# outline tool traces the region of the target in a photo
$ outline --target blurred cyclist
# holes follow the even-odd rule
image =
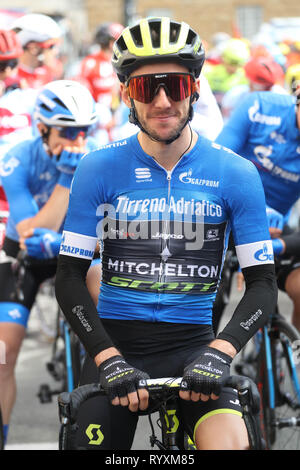
[[[226,44],[221,54],[222,62],[210,68],[205,74],[208,81],[211,87],[212,91],[215,95],[218,103],[221,108],[221,100],[226,92],[236,86],[242,84],[247,84],[248,80],[245,75],[245,72],[243,67],[249,57],[249,49],[247,45],[243,40],[237,39],[230,39]]]
[[[297,87],[300,82],[300,63],[292,65],[287,69],[285,76],[285,81],[287,89],[288,92],[292,94],[295,93]]]
[[[20,86],[20,81],[16,75],[16,71],[18,63],[19,57],[23,54],[23,50],[15,32],[11,31],[4,30],[0,30],[0,96],[2,95],[10,89],[16,87]]]
[[[45,51],[55,47],[58,43],[62,35],[62,31],[56,22],[48,16],[41,14],[28,14],[19,18],[12,24],[11,29],[16,32],[20,41],[24,51],[20,58],[20,62],[18,68],[18,75],[20,79],[26,79],[27,87],[38,88],[55,79],[52,69],[44,64],[45,58]]]
[[[64,219],[68,203],[69,189],[75,168],[85,152],[96,148],[96,143],[88,137],[89,132],[96,121],[95,106],[94,100],[87,89],[76,82],[61,80],[49,83],[39,94],[36,103],[35,115],[40,136],[23,142],[12,148],[2,161],[1,174],[3,185],[10,207],[5,240],[1,253],[0,274],[1,291],[0,296],[0,338],[6,346],[6,364],[0,365],[0,401],[6,435],[11,411],[15,401],[16,389],[14,370],[16,362],[25,333],[29,314],[41,282],[54,276],[56,268],[56,257],[61,240],[60,228]],[[21,240],[21,247],[26,249],[29,256],[25,270],[20,277],[16,269]]]
[[[269,91],[286,94],[287,93],[283,85],[284,81],[284,72],[281,66],[271,57],[266,57],[263,56],[259,57],[253,57],[244,65],[245,74],[250,84],[244,84],[236,86],[229,90],[224,96],[222,100],[222,112],[224,120],[227,120],[236,106],[249,92],[256,91]]]
[[[32,137],[32,116],[34,104],[36,97],[36,92],[31,89],[22,89],[23,84],[17,74],[17,70],[19,59],[23,52],[19,39],[14,31],[0,30],[0,85],[1,89],[0,96],[0,161],[10,147],[21,141]],[[4,239],[5,229],[8,213],[8,203],[0,181],[0,248]]]
[[[267,206],[271,238],[278,238],[281,234],[283,228],[287,221],[290,211],[300,196],[300,88],[295,81],[294,86],[294,96],[275,93],[268,91],[250,93],[234,111],[218,137],[216,142],[238,153],[255,164],[261,177],[264,188]],[[279,286],[284,289],[291,299],[294,307],[292,322],[300,331],[300,291],[297,287],[300,283],[300,269],[298,263],[295,263],[289,272],[285,271],[284,281]]]
[[[100,46],[100,50],[85,57],[82,62],[80,75],[87,81],[90,87],[90,90],[96,102],[104,104],[109,107],[113,107],[113,101],[114,95],[118,89],[118,82],[116,74],[113,69],[111,62],[112,53],[112,49],[114,42],[119,36],[123,29],[123,25],[116,23],[103,23],[97,30],[95,35],[94,42]]]

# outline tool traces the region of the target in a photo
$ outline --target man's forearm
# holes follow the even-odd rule
[[[71,327],[77,335],[90,356],[94,358],[101,352],[115,346],[107,334],[103,326],[91,296],[87,288],[85,280],[87,271],[89,266],[89,261],[60,255],[58,260],[58,264],[55,282],[55,290],[57,299],[60,306]]]
[[[28,230],[32,228],[40,227],[44,228],[48,228],[55,231],[59,230],[64,220],[67,211],[69,199],[69,189],[64,187],[60,185],[56,185],[48,201],[35,216],[25,219],[18,223],[16,228],[21,238],[23,237]]]
[[[269,317],[275,310],[277,302],[277,284],[274,269],[274,265],[262,265],[243,269],[246,285],[246,289],[243,297],[237,307],[231,319],[217,338],[223,340],[228,341],[238,352],[249,340],[267,321]]]

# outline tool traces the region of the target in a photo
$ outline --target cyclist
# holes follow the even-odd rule
[[[0,339],[6,344],[6,364],[0,366],[0,400],[4,423],[7,429],[10,415],[15,399],[16,388],[14,372],[16,362],[25,333],[28,319],[40,283],[46,279],[54,276],[56,267],[56,256],[61,240],[60,228],[64,219],[68,203],[69,189],[74,169],[84,153],[97,147],[93,139],[87,138],[88,133],[97,119],[94,100],[87,89],[76,82],[60,80],[47,84],[38,95],[36,102],[35,115],[40,136],[23,142],[10,149],[1,162],[1,176],[10,209],[4,244],[1,252],[0,275],[1,283],[0,306]],[[20,239],[30,258],[21,277],[14,270],[20,247]]]
[[[249,58],[249,48],[243,40],[232,38],[226,42],[221,54],[222,62],[209,68],[205,74],[213,93],[215,94],[219,106],[221,106],[222,99],[225,93],[237,85],[248,84],[248,80],[245,75],[244,66]]]
[[[285,77],[285,82],[289,93],[293,94],[295,91],[295,86],[298,84],[296,83],[300,84],[300,63],[296,64],[294,64],[289,67],[286,72]]]
[[[282,226],[287,224],[289,214],[291,209],[298,199],[300,194],[300,164],[299,160],[300,116],[299,104],[300,100],[300,87],[293,96],[269,92],[256,92],[249,94],[235,110],[215,141],[238,153],[255,164],[259,172],[263,185],[268,208],[278,213],[282,220]],[[295,265],[296,269],[286,278],[285,289],[293,303],[293,324],[300,330],[300,303],[299,290],[294,287],[299,284],[294,280],[300,276],[300,269]],[[270,228],[278,225],[278,217],[271,217],[275,222],[274,226],[271,222]],[[278,237],[281,232],[271,234],[272,238]],[[289,276],[293,276],[294,282],[288,282]]]
[[[112,49],[113,43],[119,36],[124,28],[121,24],[109,22],[100,25],[97,29],[94,40],[95,44],[100,45],[100,50],[89,55],[84,58],[81,64],[80,76],[84,78],[88,83],[91,92],[96,102],[106,105],[110,108],[113,107],[113,100],[117,90],[117,78],[111,63]]]
[[[20,57],[18,68],[18,77],[26,83],[29,88],[39,88],[55,79],[52,69],[44,64],[45,58],[45,50],[56,47],[60,40],[62,35],[61,29],[55,21],[47,15],[31,13],[22,16],[13,22],[11,29],[17,33],[20,42],[23,48],[23,53]]]
[[[234,390],[220,388],[229,373],[232,358],[265,321],[276,300],[272,247],[268,232],[261,181],[253,165],[237,155],[230,153],[194,132],[189,125],[192,115],[192,105],[200,93],[199,78],[205,56],[200,37],[189,25],[164,18],[142,19],[131,27],[126,28],[114,45],[113,64],[120,80],[121,97],[130,109],[130,119],[141,128],[138,134],[86,155],[79,164],[74,177],[56,275],[56,293],[58,301],[72,327],[86,347],[88,354],[80,384],[100,381],[109,396],[100,398],[98,404],[89,399],[81,410],[77,446],[81,448],[130,449],[138,417],[138,409],[146,410],[149,395],[139,380],[149,377],[183,376],[181,395],[182,415],[190,436],[194,438],[198,448],[246,448],[248,440]],[[211,310],[230,228],[233,230],[248,288],[243,299],[226,327],[215,340],[211,326]],[[84,280],[99,236],[101,243],[102,277],[98,309],[101,313],[101,319],[85,287]],[[91,424],[100,430],[98,446],[93,445],[85,431]],[[265,250],[269,254],[262,259],[258,255]]]
[[[0,61],[1,59],[0,68],[0,96],[7,92],[9,89],[20,86],[20,83],[16,76],[16,68],[18,64],[18,58],[22,55],[23,51],[22,47],[15,33],[13,32],[1,29],[0,32],[1,41],[0,42]]]
[[[245,74],[250,83],[248,84],[238,85],[226,92],[222,100],[222,113],[225,121],[227,120],[236,106],[249,92],[256,91],[274,91],[272,92],[287,94],[287,92],[283,86],[284,78],[284,72],[281,66],[271,57],[260,56],[251,58],[244,66]]]
[[[17,74],[17,70],[19,59],[23,52],[22,47],[15,32],[6,30],[0,30],[0,80],[2,91],[0,98],[0,134],[1,138],[0,145],[0,159],[8,151],[11,146],[22,140],[32,137],[32,119],[34,104],[37,94],[37,92],[31,89],[25,89]]]
[[[36,97],[36,91],[22,88],[23,84],[16,73],[19,59],[23,52],[22,47],[15,32],[7,30],[0,30],[0,85],[1,89],[0,96],[0,160],[10,148],[18,142],[32,137],[32,117],[34,104]],[[8,204],[0,181],[0,247],[2,246],[5,233],[5,229],[8,213]]]

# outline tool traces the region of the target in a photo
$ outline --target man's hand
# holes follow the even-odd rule
[[[282,232],[283,227],[284,223],[284,219],[283,215],[274,209],[267,207],[266,210],[267,217],[268,221],[270,234],[271,238],[278,238]]]
[[[41,259],[49,259],[54,258],[58,256],[62,235],[52,230],[43,228],[34,228],[27,231],[20,240],[20,248],[27,251],[28,255],[34,258]]]
[[[230,365],[232,361],[232,357],[211,346],[204,346],[199,357],[185,368],[181,385],[181,390],[179,394],[182,399],[187,400],[197,401],[199,400],[206,401],[210,398],[214,400],[218,399],[223,385],[230,374]]]
[[[99,367],[100,377],[100,383],[107,394],[113,405],[128,406],[130,411],[135,412],[139,410],[145,410],[148,406],[148,393],[146,389],[142,388],[139,382],[149,378],[149,375],[133,367],[127,363],[123,357],[119,355],[116,355],[105,360]]]
[[[87,152],[81,147],[65,147],[60,153],[53,156],[54,161],[58,170],[63,173],[70,174],[72,175],[76,169],[79,162],[83,156]]]

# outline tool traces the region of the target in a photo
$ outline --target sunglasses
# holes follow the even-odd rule
[[[13,69],[14,68],[18,65],[18,60],[16,59],[10,59],[8,60],[0,61],[0,71],[2,72],[4,71],[9,67]]]
[[[172,100],[177,102],[185,99],[191,96],[196,90],[195,78],[191,74],[185,73],[163,73],[161,74],[149,74],[131,77],[126,83],[128,96],[133,99],[143,103],[148,104],[152,102],[160,87],[163,86],[166,93]]]
[[[85,138],[90,134],[91,130],[91,126],[75,127],[60,127],[52,126],[59,131],[59,136],[66,139],[70,140],[74,140],[80,135],[84,138]]]

